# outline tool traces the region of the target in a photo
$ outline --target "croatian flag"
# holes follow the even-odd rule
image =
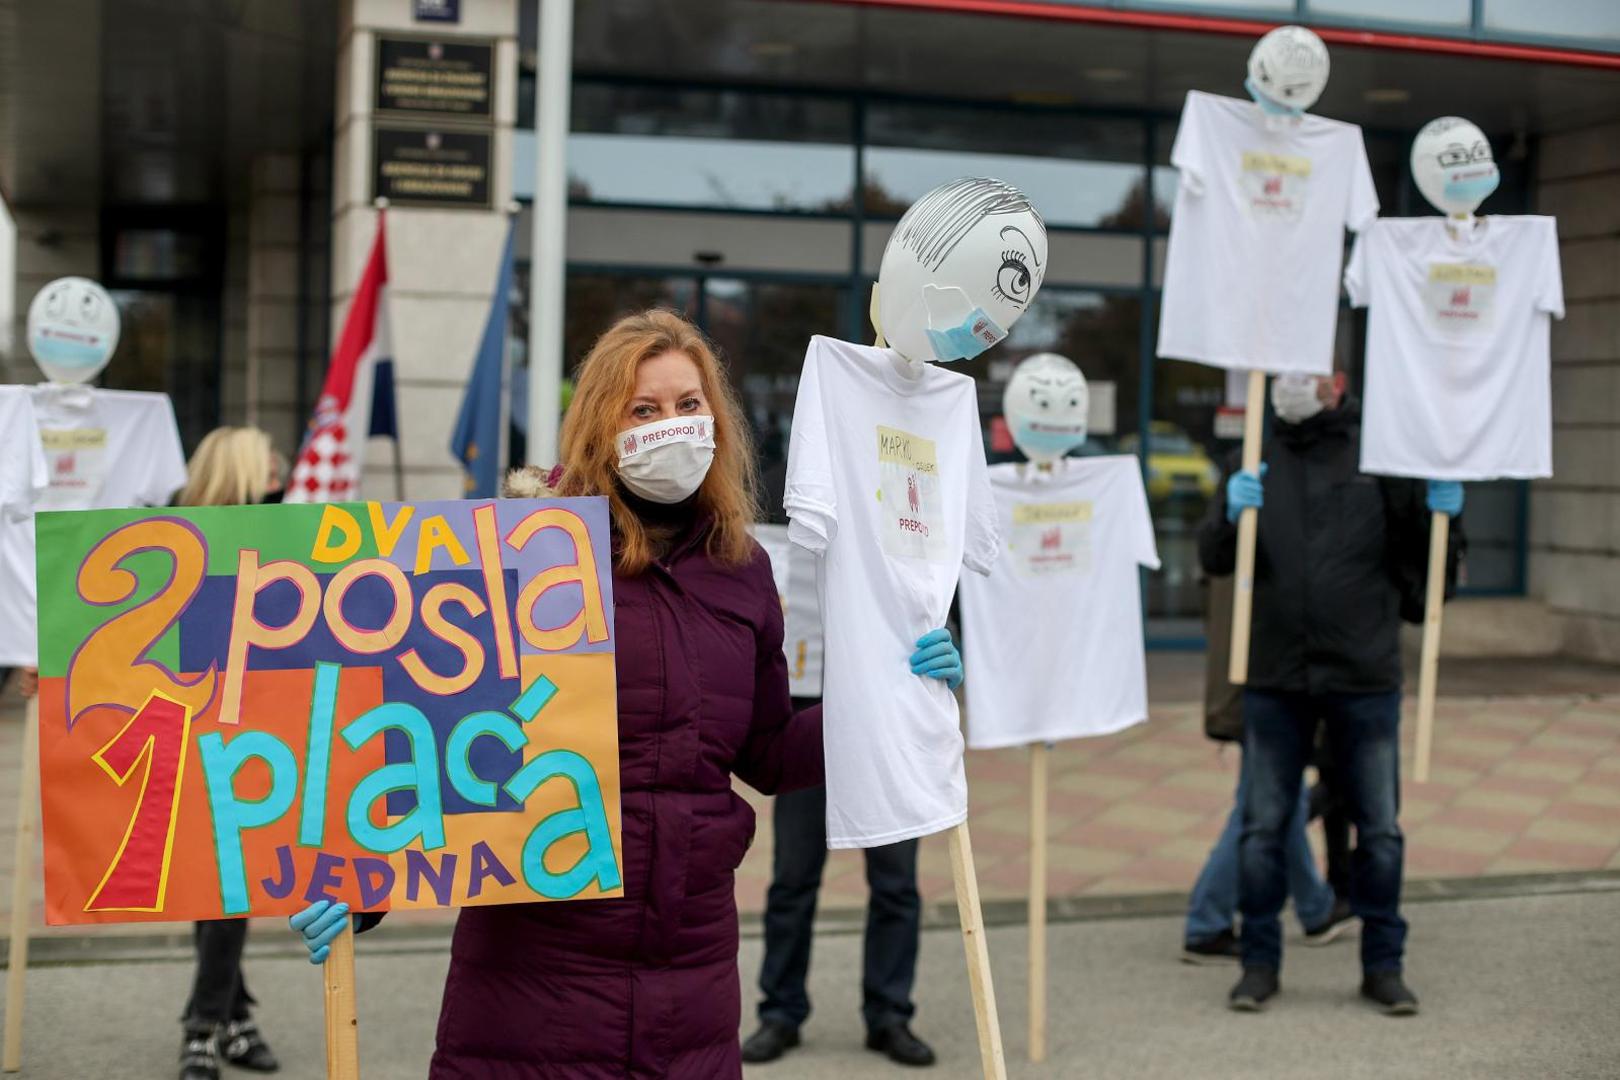
[[[353,299],[285,495],[288,503],[312,503],[358,499],[367,438],[373,435],[397,436],[394,398],[392,354],[388,312],[384,212],[379,212],[374,243]]]

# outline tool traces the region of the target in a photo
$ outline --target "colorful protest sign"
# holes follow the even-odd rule
[[[47,917],[49,924],[199,919],[294,912],[324,896],[371,911],[616,896],[622,893],[611,560],[607,507],[602,498],[401,504],[363,503],[44,513],[37,519],[40,628],[40,734]]]

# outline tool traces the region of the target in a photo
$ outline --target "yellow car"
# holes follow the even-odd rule
[[[1150,500],[1161,501],[1176,496],[1198,496],[1204,499],[1212,498],[1220,478],[1220,470],[1201,445],[1196,443],[1176,424],[1166,421],[1152,421],[1147,476],[1147,489]],[[1140,437],[1134,434],[1121,437],[1119,448],[1121,452],[1136,454],[1140,452]]]

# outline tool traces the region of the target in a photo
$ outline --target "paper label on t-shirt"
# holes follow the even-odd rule
[[[1242,187],[1251,214],[1258,218],[1275,218],[1289,222],[1298,221],[1303,213],[1312,164],[1309,158],[1267,152],[1247,151],[1242,154]]]
[[[879,488],[877,497],[883,508],[881,535],[883,549],[888,555],[942,561],[948,549],[944,525],[935,442],[900,430],[878,425],[877,430]]]
[[[91,506],[100,490],[106,475],[108,463],[106,459],[107,431],[102,428],[76,428],[72,429],[41,429],[40,436],[48,467],[49,485],[36,502],[36,510],[50,510],[85,508]]]
[[[1092,504],[1089,500],[1057,503],[1020,503],[1013,506],[1013,525],[1009,539],[1012,568],[1023,577],[1056,574],[1083,574],[1089,572],[1091,565],[1091,538]]]
[[[1474,263],[1430,263],[1426,290],[1427,309],[1435,326],[1448,333],[1469,332],[1490,328],[1493,317],[1497,275],[1494,266]]]

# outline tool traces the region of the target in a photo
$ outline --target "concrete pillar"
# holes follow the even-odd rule
[[[1552,397],[1554,432],[1554,477],[1533,484],[1531,508],[1530,590],[1564,618],[1564,651],[1585,658],[1620,663],[1620,474],[1616,467],[1620,462],[1620,201],[1613,196],[1620,183],[1620,124],[1611,123],[1548,136],[1541,141],[1537,210],[1558,217],[1567,317],[1552,328]]]
[[[507,223],[505,208],[511,199],[511,157],[516,108],[518,0],[484,0],[462,4],[459,25],[412,22],[412,5],[394,0],[343,0],[339,33],[332,199],[332,340],[337,337],[375,234],[371,157],[376,40],[379,33],[405,33],[445,40],[466,36],[495,40],[490,210],[393,208],[388,211],[390,295],[406,493],[411,499],[456,498],[463,492],[462,473],[447,445],[490,303]],[[393,498],[392,449],[385,440],[374,440],[368,451],[362,491],[367,498]]]
[[[305,421],[297,401],[299,284],[300,162],[295,154],[260,155],[251,171],[249,212],[247,218],[247,311],[244,368],[246,421],[265,429],[289,458],[296,452]]]

